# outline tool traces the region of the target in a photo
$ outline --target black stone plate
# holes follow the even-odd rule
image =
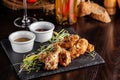
[[[86,54],[82,56],[81,56],[78,58],[72,61],[70,65],[66,67],[63,67],[59,66],[58,70],[51,71],[41,70],[38,72],[29,72],[31,73],[26,72],[22,72],[22,73],[18,75],[21,80],[26,80],[35,78],[39,77],[46,76],[54,74],[63,72],[77,69],[81,68],[85,68],[86,67],[95,65],[105,63],[105,62],[101,56],[96,52],[95,53],[96,55],[94,59],[89,55],[91,54]],[[13,66],[17,74],[20,68],[20,65],[15,65],[13,64],[20,63],[21,63],[23,59],[24,56],[30,53],[27,53],[19,54],[13,51],[11,47],[11,45],[8,39],[5,39],[1,41],[1,44],[7,55],[11,62],[14,66]],[[48,42],[42,44],[37,42],[35,42],[33,50],[30,52],[36,51],[40,46],[41,45],[47,45],[50,43],[46,43]],[[69,32],[74,34],[76,32],[71,28],[66,28]]]

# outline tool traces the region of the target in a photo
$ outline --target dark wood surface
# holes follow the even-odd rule
[[[107,24],[94,20],[88,17],[89,16],[85,17],[79,18],[77,23],[72,26],[75,30],[80,36],[85,38],[88,39],[89,42],[95,45],[95,49],[104,59],[106,63],[105,64],[93,66],[81,69],[79,69],[62,73],[39,78],[32,80],[120,80],[120,10],[117,10],[117,14],[113,16],[111,16],[112,22]],[[5,7],[0,3],[0,40],[2,40],[8,38],[9,34],[13,32],[19,30],[23,30],[20,28],[15,27],[13,23],[14,19],[18,17],[23,15],[22,10],[16,11],[11,10]],[[12,67],[10,62],[2,47],[0,46],[0,80],[20,80],[15,72],[13,67]],[[44,15],[46,14],[42,13],[41,14],[42,10],[29,10],[29,16],[33,16],[37,18],[39,20],[42,18],[44,18],[44,20],[52,22],[55,24],[56,24],[55,17],[51,15]],[[56,29],[62,28],[56,25]]]

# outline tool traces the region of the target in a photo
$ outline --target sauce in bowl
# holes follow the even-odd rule
[[[48,31],[50,29],[36,29],[35,31],[41,32],[42,31]]]
[[[18,38],[13,41],[20,42],[25,42],[31,40],[29,38],[21,37],[23,38]]]

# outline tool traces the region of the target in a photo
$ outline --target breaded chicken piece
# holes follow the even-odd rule
[[[87,51],[90,52],[94,51],[94,45],[90,44],[88,44]]]
[[[44,53],[41,53],[39,57],[39,61],[44,63],[46,58],[48,55],[45,51]]]
[[[78,50],[77,47],[75,45],[69,49],[70,55],[72,60],[80,56],[79,52],[79,48]]]
[[[86,52],[88,45],[88,41],[86,39],[82,38],[80,39],[79,39],[77,43],[72,47],[69,49],[72,60],[80,56],[81,55],[82,55]]]
[[[50,52],[48,52],[48,55],[45,60],[45,65],[44,69],[49,70],[53,70],[58,69],[59,56],[58,56],[61,50],[60,46],[56,45],[54,45],[54,51]]]
[[[76,45],[77,49],[80,49],[80,53],[78,54],[84,54],[87,49],[88,45],[88,40],[84,38],[80,38],[82,39],[79,39]]]
[[[71,59],[70,52],[62,48],[60,53],[59,54],[59,63],[63,66],[67,66],[71,63]]]
[[[66,36],[62,42],[61,41],[60,46],[66,49],[70,48],[79,40],[79,36],[77,35],[72,35],[70,36]]]

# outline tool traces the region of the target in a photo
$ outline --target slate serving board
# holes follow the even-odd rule
[[[38,72],[33,72],[27,73],[29,72],[23,72],[20,74],[18,74],[19,78],[22,80],[27,80],[39,77],[46,76],[54,74],[63,72],[77,69],[82,68],[83,68],[99,64],[105,63],[104,59],[96,52],[95,53],[96,55],[94,59],[89,55],[91,54],[86,54],[82,56],[81,56],[78,58],[72,61],[70,65],[66,67],[59,66],[59,69],[57,70],[51,71],[41,70]],[[11,62],[14,66],[13,66],[17,74],[20,68],[20,65],[15,65],[13,64],[20,63],[21,63],[23,59],[23,55],[24,56],[30,53],[27,53],[19,54],[13,51],[10,43],[8,39],[5,39],[1,41],[1,44],[7,55]],[[46,43],[48,42],[42,44],[37,42],[35,42],[33,50],[30,52],[36,51],[40,46],[41,45],[47,45],[50,43]],[[71,28],[66,28],[69,32],[75,34],[75,31]]]

